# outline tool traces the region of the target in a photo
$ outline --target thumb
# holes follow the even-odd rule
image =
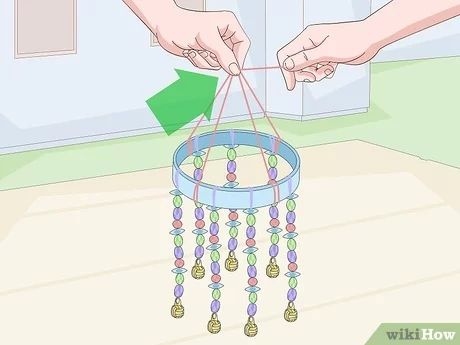
[[[326,61],[333,61],[330,56],[326,55],[324,49],[321,45],[311,49],[304,50],[296,54],[289,57],[284,61],[283,66],[284,69],[293,72],[300,71],[306,68],[311,66],[315,66],[319,63]]]
[[[223,69],[228,73],[235,76],[240,74],[241,72],[240,68],[234,53],[225,43],[219,35],[218,37],[208,40],[199,42],[200,46],[207,50],[216,55],[217,60]]]

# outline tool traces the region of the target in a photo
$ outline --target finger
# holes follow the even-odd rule
[[[285,47],[278,52],[277,56],[279,65],[280,65],[284,80],[285,80],[286,86],[289,91],[292,91],[295,87],[296,83],[296,79],[295,74],[294,72],[287,71],[284,67],[283,69],[283,64],[285,60],[288,56],[285,51]]]
[[[220,14],[223,16],[222,23],[225,23],[225,25],[219,26],[218,30],[223,40],[229,47],[233,52],[238,62],[239,67],[243,68],[245,60],[251,45],[251,42],[249,38],[238,19],[233,12],[224,11]]]
[[[187,58],[190,62],[193,65],[198,68],[198,67],[192,59],[191,60],[190,53],[192,51],[188,50],[184,50],[183,52],[183,56]]]
[[[219,67],[215,67],[210,65],[201,55],[196,52],[197,51],[192,50],[189,54],[188,56],[194,63],[198,68],[205,69],[210,69],[214,70],[219,69]]]
[[[331,66],[333,70],[332,73],[328,74],[327,77],[329,79],[333,78],[333,76],[334,76],[338,66],[338,63],[330,63],[329,65]]]
[[[291,72],[299,71],[311,66],[315,66],[320,63],[326,61],[333,61],[335,62],[333,58],[326,56],[323,52],[323,47],[319,46],[308,50],[304,50],[296,54],[289,57],[284,61],[283,66],[287,71],[293,71]]]
[[[315,82],[316,80],[315,74],[310,71],[297,71],[299,72],[295,72],[295,77],[297,82]]]
[[[217,60],[214,57],[213,59],[211,55],[209,52],[205,51],[198,51],[198,52],[201,56],[210,66],[215,67],[217,68],[215,69],[220,69],[221,67]]]
[[[240,68],[238,64],[237,60],[233,52],[225,43],[222,38],[216,29],[216,34],[212,37],[203,38],[201,37],[197,37],[197,41],[204,50],[207,50],[216,55],[217,60],[224,70],[231,75],[235,76],[240,74]]]
[[[329,64],[325,65],[324,65],[317,69],[315,73],[316,81],[320,81],[326,78],[334,73],[334,67],[333,67]]]

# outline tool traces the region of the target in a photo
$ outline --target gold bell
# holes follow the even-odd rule
[[[277,264],[276,259],[273,257],[272,257],[266,269],[266,275],[270,278],[276,278],[278,277],[280,273],[280,269],[278,265]]]
[[[284,317],[286,321],[290,322],[294,322],[297,320],[298,316],[298,312],[295,307],[293,302],[289,302],[287,309],[285,310]]]
[[[194,266],[192,268],[191,274],[193,278],[198,280],[204,278],[205,274],[205,269],[200,259],[197,259]]]
[[[184,315],[184,308],[179,298],[176,298],[174,305],[171,308],[171,313],[172,317],[177,318],[182,318]]]
[[[246,336],[251,337],[253,337],[257,335],[258,331],[258,326],[257,326],[253,317],[249,317],[247,322],[244,328],[244,332]]]
[[[221,322],[219,321],[216,313],[213,313],[207,327],[209,332],[213,334],[216,334],[220,332],[221,328]]]
[[[234,251],[230,251],[229,254],[229,255],[225,262],[225,267],[229,272],[233,272],[237,270],[238,268],[238,261],[235,255]]]

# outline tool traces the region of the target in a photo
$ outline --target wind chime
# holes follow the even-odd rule
[[[194,202],[194,233],[196,244],[194,254],[195,258],[191,270],[191,277],[200,280],[209,274],[212,300],[210,306],[211,316],[207,326],[209,332],[215,334],[220,332],[221,326],[218,315],[221,309],[222,271],[221,262],[229,273],[236,271],[242,264],[238,253],[238,233],[245,227],[245,247],[241,252],[246,255],[248,284],[245,290],[248,294],[247,321],[244,328],[244,333],[251,338],[259,332],[256,320],[258,293],[260,289],[258,282],[256,233],[263,225],[257,223],[257,212],[268,212],[270,219],[267,231],[270,237],[269,257],[265,272],[267,276],[274,279],[281,275],[278,260],[280,237],[284,240],[287,247],[287,306],[284,313],[285,321],[292,322],[297,320],[298,313],[295,306],[298,273],[296,247],[296,192],[300,179],[300,158],[294,148],[279,137],[259,132],[252,120],[254,131],[240,130],[217,130],[233,77],[228,77],[217,94],[217,96],[230,79],[227,90],[214,131],[194,136],[194,130],[189,139],[180,145],[174,153],[172,175],[175,188],[171,193],[173,197],[173,229],[170,233],[174,239],[175,268],[171,271],[175,274],[174,303],[171,309],[171,315],[175,318],[183,318],[185,310],[182,301],[186,271],[184,262],[183,239],[184,227],[182,206],[184,202]],[[237,153],[240,146],[256,147],[260,149],[267,172],[268,184],[245,188],[240,188],[237,179]],[[226,182],[221,185],[213,185],[202,181],[211,148],[218,146],[225,147],[227,154],[227,163]],[[246,104],[251,118],[253,117],[243,83],[244,80],[267,118],[272,123],[244,76],[239,77]],[[227,245],[228,253],[224,261],[221,257],[222,247],[219,236],[225,226],[229,236]],[[280,179],[278,175],[278,167],[279,159],[284,159],[292,169],[288,175]],[[181,165],[189,158],[193,160],[194,172],[189,175],[183,171]],[[286,223],[279,220],[279,209],[283,203],[286,208]],[[211,261],[209,269],[204,267],[203,260],[207,250]]]

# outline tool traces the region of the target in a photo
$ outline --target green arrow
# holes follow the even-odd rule
[[[155,116],[166,133],[170,135],[202,114],[209,120],[211,116],[217,87],[218,79],[217,77],[176,69],[179,79],[146,101],[147,104]]]

